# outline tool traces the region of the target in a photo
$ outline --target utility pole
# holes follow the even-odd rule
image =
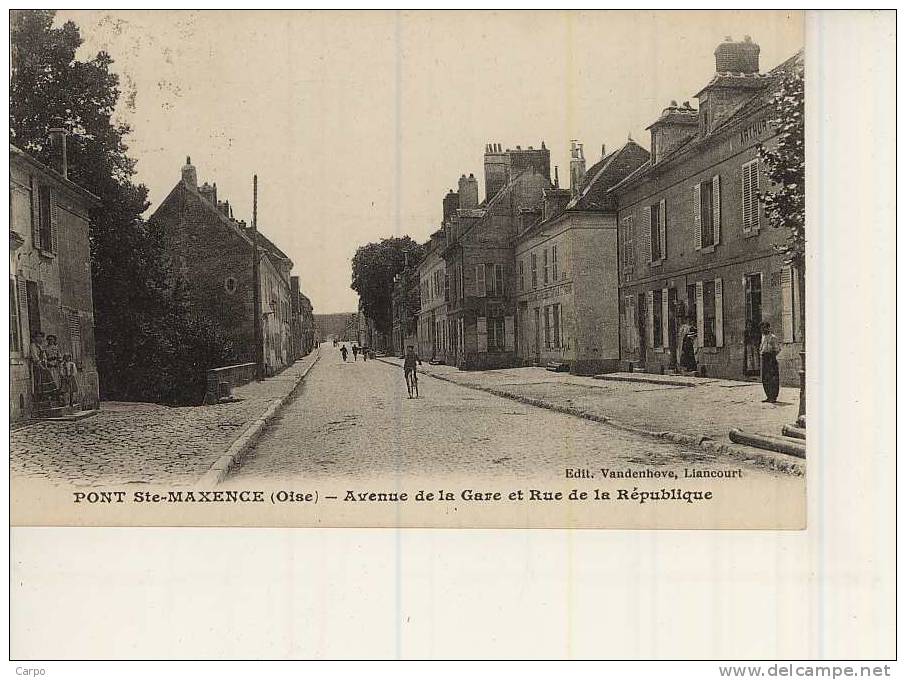
[[[256,380],[260,381],[264,379],[263,360],[263,339],[261,317],[260,282],[259,265],[259,254],[257,240],[257,207],[258,183],[256,173],[253,177],[253,210],[251,234],[253,243],[253,265],[252,269],[253,283],[253,308],[256,375]]]

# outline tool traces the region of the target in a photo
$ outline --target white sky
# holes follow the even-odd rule
[[[538,147],[544,139],[561,174],[561,185],[568,185],[569,139],[583,141],[589,166],[599,158],[602,143],[612,150],[630,135],[648,147],[646,128],[671,100],[689,100],[714,75],[713,49],[727,34],[738,40],[748,33],[761,47],[761,69],[770,69],[804,46],[802,16],[797,12],[498,12],[412,13],[372,12],[64,11],[57,20],[74,19],[85,41],[81,59],[107,49],[121,78],[120,118],[133,125],[129,153],[137,159],[138,180],[149,186],[152,212],[175,184],[186,155],[191,155],[201,181],[217,181],[219,198],[231,200],[236,218],[251,221],[252,174],[259,175],[259,228],[291,257],[316,313],[355,311],[358,299],[350,287],[350,261],[358,245],[387,236],[407,234],[422,242],[439,224],[442,198],[462,173],[475,173],[484,197],[482,156],[486,142]]]

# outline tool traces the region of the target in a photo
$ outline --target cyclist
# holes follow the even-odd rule
[[[421,361],[413,346],[409,345],[407,348],[404,360],[404,372],[409,398],[418,398],[417,374],[416,365],[421,365]]]

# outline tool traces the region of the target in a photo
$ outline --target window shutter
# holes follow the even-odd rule
[[[758,160],[752,162],[750,168],[752,191],[752,227],[755,232],[758,232],[760,228],[760,213],[761,207],[758,194],[760,189],[759,167]]]
[[[714,240],[715,245],[720,242],[720,223],[721,219],[720,196],[720,175],[715,175],[712,180],[712,217]]]
[[[661,305],[662,304],[661,324],[662,328],[662,346],[667,349],[670,345],[669,336],[669,310],[668,289],[664,288],[662,291]]]
[[[17,296],[17,303],[21,336],[22,356],[27,356],[29,351],[31,330],[29,326],[29,319],[27,301],[27,294],[26,283],[24,279],[16,276]]]
[[[563,314],[562,305],[557,304],[558,328],[558,333],[559,347],[565,347],[566,344],[563,332]]]
[[[507,277],[505,275],[505,266],[500,264],[495,265],[495,287],[496,295],[501,296],[507,294],[505,282]]]
[[[642,227],[641,231],[642,241],[642,251],[648,263],[652,262],[651,241],[651,237],[650,233],[651,227],[651,221],[650,206],[645,206],[642,210]]]
[[[632,350],[637,350],[639,347],[638,328],[636,316],[636,304],[634,296],[628,296],[626,301],[628,313],[628,347]]]
[[[41,223],[40,198],[41,190],[39,186],[36,191],[33,177],[29,177],[29,181],[31,189],[31,198],[32,202],[31,209],[32,212],[31,217],[32,243],[34,248],[40,248],[40,227]]]
[[[57,192],[50,190],[50,204],[51,208],[50,212],[51,240],[51,251],[55,253],[58,252],[57,240],[58,224],[58,215]]]
[[[487,321],[486,317],[478,317],[477,322],[478,350],[480,352],[487,352],[488,343],[487,332]]]
[[[696,340],[698,348],[704,346],[704,311],[703,282],[699,281],[695,283],[696,293],[697,327],[697,336]]]
[[[793,342],[795,338],[794,329],[793,291],[792,270],[788,265],[781,268],[781,293],[782,333],[783,342]]]
[[[745,234],[751,232],[751,191],[750,164],[744,164],[741,169],[742,175],[742,229]]]
[[[702,246],[702,225],[701,202],[701,183],[696,183],[693,188],[693,217],[694,239],[694,248],[699,251]]]
[[[659,232],[661,248],[661,259],[664,260],[667,256],[666,224],[666,216],[665,201],[663,198],[659,203]]]
[[[514,316],[506,316],[504,320],[505,346],[506,351],[515,351],[515,320]]]
[[[654,338],[653,325],[654,321],[653,312],[653,291],[646,291],[646,303],[647,321],[646,326],[647,346],[652,347],[654,346]]]
[[[715,339],[717,347],[723,347],[724,343],[723,324],[722,291],[722,279],[717,278],[714,280],[715,310]]]
[[[486,267],[484,264],[480,264],[475,267],[476,277],[476,287],[475,294],[480,297],[485,297],[487,293],[486,286],[486,273],[485,271]]]

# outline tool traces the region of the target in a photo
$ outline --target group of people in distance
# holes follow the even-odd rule
[[[353,343],[351,349],[354,361],[357,361],[359,355],[361,355],[366,362],[369,358],[375,358],[369,347],[359,347],[357,344]],[[343,361],[346,362],[350,351],[345,344],[340,344],[340,351]]]
[[[79,392],[78,383],[78,368],[70,353],[64,353],[59,346],[57,337],[51,333],[45,337],[42,331],[34,331],[31,337],[29,356],[35,389],[35,394],[55,393],[59,401],[64,403],[68,400],[70,406],[77,400]]]
[[[409,398],[418,398],[418,387],[416,366],[422,363],[414,347],[407,346],[403,367]],[[355,362],[360,354],[365,362],[369,358],[374,358],[373,350],[368,347],[359,347],[356,343],[352,343],[351,351]],[[343,362],[347,361],[350,350],[345,343],[340,343],[334,338],[334,346],[339,345],[339,349]]]

